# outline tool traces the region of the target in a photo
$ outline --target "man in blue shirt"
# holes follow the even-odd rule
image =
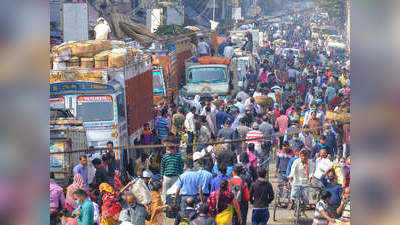
[[[88,180],[88,175],[87,160],[87,156],[85,155],[81,155],[80,158],[80,164],[74,167],[73,172],[74,175],[78,173],[82,175],[84,179],[84,181],[87,187],[89,187]]]
[[[206,203],[209,196],[211,192],[211,185],[213,178],[213,177],[212,173],[204,169],[205,162],[205,158],[204,157],[200,159],[199,160],[199,169],[197,172],[199,175],[199,196],[202,203]]]
[[[336,155],[338,150],[337,149],[337,143],[335,135],[333,134],[331,130],[325,130],[324,133],[323,133],[326,138],[326,145],[327,153],[331,155],[331,159],[335,158],[335,154]]]
[[[234,121],[234,117],[226,112],[223,105],[222,106],[221,104],[220,109],[216,114],[216,125],[217,131],[219,131],[225,123],[228,118],[232,121]]]
[[[327,149],[326,140],[326,136],[322,135],[319,137],[319,141],[315,144],[311,150],[311,153],[310,158],[315,158],[315,155],[322,149],[326,149],[328,154],[330,154],[329,150]]]
[[[168,137],[169,131],[169,122],[167,118],[167,111],[162,111],[161,119],[160,117],[155,124],[157,133],[159,139],[161,140],[167,137]]]
[[[227,173],[227,169],[225,165],[219,165],[218,168],[219,173],[218,174],[212,181],[211,186],[211,191],[209,192],[213,192],[219,189],[220,184],[221,180],[227,180],[230,178],[225,174]]]
[[[299,152],[295,152],[295,156],[290,159],[287,165],[286,172],[286,177],[288,177],[291,171],[291,167],[292,167],[294,161],[299,158]]]
[[[342,194],[343,190],[341,185],[337,183],[337,177],[335,173],[334,169],[330,169],[328,172],[321,177],[321,180],[325,188],[325,190],[329,191],[332,195],[332,197],[329,203],[328,203],[330,207],[336,211],[336,209],[340,206]]]
[[[178,201],[179,196],[181,196],[180,205],[180,209],[183,211],[186,207],[185,203],[187,199],[187,198],[192,197],[197,200],[197,195],[199,194],[200,178],[199,173],[196,172],[198,171],[193,170],[193,160],[189,159],[186,162],[186,168],[185,172],[178,177],[177,183],[177,187],[178,187],[175,194],[175,205],[178,206]]]

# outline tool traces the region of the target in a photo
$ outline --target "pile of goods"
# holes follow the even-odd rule
[[[87,41],[83,41],[69,42],[53,47],[51,54],[51,64],[53,70],[64,70],[68,68],[96,69],[113,68],[119,68],[131,63],[138,54],[138,51],[131,48],[131,46],[127,45],[123,42],[119,41],[99,40],[89,40]]]
[[[154,33],[159,36],[165,36],[170,37],[182,35],[188,35],[193,43],[196,41],[197,37],[196,32],[192,30],[188,29],[183,26],[179,25],[160,25]]]
[[[116,37],[120,39],[132,38],[134,40],[138,42],[145,47],[148,47],[153,41],[157,39],[157,36],[148,31],[144,26],[134,23],[130,20],[128,16],[122,14],[116,13],[115,13],[111,15],[111,23],[114,28]]]
[[[188,34],[195,33],[195,32],[180,25],[160,25],[154,33],[160,36],[173,36],[183,34]]]
[[[229,65],[230,63],[230,59],[228,58],[217,57],[207,56],[203,56],[198,58],[198,62],[201,64],[222,64]]]

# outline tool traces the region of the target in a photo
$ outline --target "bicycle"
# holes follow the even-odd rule
[[[295,203],[294,216],[296,220],[296,224],[300,224],[299,223],[301,217],[301,213],[302,209],[305,209],[306,205],[306,201],[303,197],[304,189],[310,186],[306,185],[308,186],[298,185],[293,186],[295,187],[294,192],[295,190]]]
[[[290,200],[290,190],[291,190],[289,182],[280,182],[278,185],[278,190],[275,194],[274,202],[273,221],[277,221],[276,214],[278,208],[286,206],[287,207]],[[287,198],[285,202],[281,201],[282,197],[283,195],[283,198]],[[284,205],[281,203],[285,203]]]

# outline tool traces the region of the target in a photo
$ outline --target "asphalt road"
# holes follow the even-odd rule
[[[273,221],[272,217],[273,209],[273,205],[271,204],[269,208],[270,208],[270,218],[268,222],[268,224],[275,225],[285,225],[296,224],[296,221],[294,219],[294,215],[293,210],[288,210],[285,208],[279,208],[276,214],[277,221]],[[270,166],[270,179],[274,189],[274,191],[277,190],[277,178],[274,177],[274,172],[271,172],[271,171],[275,171],[275,163],[271,161]],[[308,210],[307,209],[306,214],[308,218],[303,218],[299,223],[299,224],[304,225],[311,225],[314,212],[313,210]],[[252,206],[250,205],[246,224],[251,224],[251,222]],[[165,224],[168,225],[172,225],[174,224],[174,220],[172,219],[166,218]]]

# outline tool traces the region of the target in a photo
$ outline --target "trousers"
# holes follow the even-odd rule
[[[266,225],[268,222],[270,216],[268,208],[253,208],[252,215],[252,225]]]

